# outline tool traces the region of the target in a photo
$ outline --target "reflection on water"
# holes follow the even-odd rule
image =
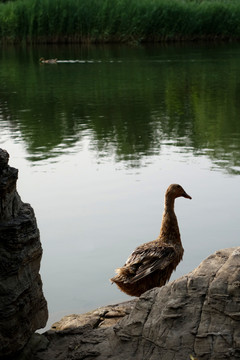
[[[130,253],[138,244],[155,239],[160,227],[164,191],[171,182],[179,182],[194,199],[190,202],[178,199],[176,209],[185,250],[183,261],[172,278],[176,278],[197,266],[207,256],[217,249],[238,245],[239,233],[240,115],[240,86],[239,79],[240,45],[152,46],[134,48],[123,46],[83,47],[75,46],[24,48],[3,48],[0,57],[0,146],[10,151],[10,164],[20,169],[18,187],[23,200],[32,203],[37,216],[44,252],[41,271],[46,295],[50,311],[50,324],[65,314],[90,310],[99,306],[128,299],[107,281],[114,273],[114,269],[122,265]],[[39,58],[43,56],[47,58],[59,58],[59,64],[39,64]]]
[[[224,168],[229,172],[239,173],[240,135],[239,71],[240,51],[239,46],[221,46],[211,48],[206,46],[192,47],[146,47],[142,48],[110,47],[100,47],[81,48],[77,47],[24,49],[26,50],[9,49],[2,52],[0,76],[2,84],[0,106],[1,134],[8,130],[11,137],[20,136],[26,147],[29,160],[33,162],[53,158],[66,151],[75,152],[87,135],[90,139],[90,149],[100,156],[114,156],[115,161],[125,161],[128,166],[141,166],[143,160],[155,154],[161,154],[161,144],[170,142],[181,148],[186,146],[186,151],[191,151],[193,155],[206,154],[216,166]],[[48,55],[51,53],[58,56],[58,65],[39,64],[38,59],[41,54]]]

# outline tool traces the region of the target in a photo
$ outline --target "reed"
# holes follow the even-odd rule
[[[140,42],[151,41],[210,39],[240,39],[240,0],[234,0],[104,0],[18,0],[14,2],[0,3],[0,41],[5,42],[28,42],[32,43],[43,42],[124,42],[135,41]]]

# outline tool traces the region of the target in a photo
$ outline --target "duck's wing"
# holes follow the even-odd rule
[[[176,252],[173,246],[164,246],[160,247],[156,245],[157,246],[152,246],[148,249],[139,247],[134,251],[128,259],[125,265],[128,266],[135,266],[135,275],[127,282],[134,283],[139,280],[143,278],[157,270],[162,270],[168,266],[176,257]]]

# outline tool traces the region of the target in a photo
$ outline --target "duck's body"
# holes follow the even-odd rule
[[[57,63],[57,59],[46,59],[46,61],[43,57],[38,60],[42,63],[52,64],[56,64]]]
[[[180,185],[173,184],[168,187],[165,196],[165,205],[160,233],[159,237],[155,240],[141,245],[135,249],[126,262],[123,267],[116,270],[117,275],[111,279],[122,291],[132,296],[139,296],[146,291],[154,287],[161,287],[168,281],[173,271],[182,259],[184,250],[182,246],[178,224],[174,209],[174,204],[175,198],[182,196],[191,199],[191,198],[183,189]]]

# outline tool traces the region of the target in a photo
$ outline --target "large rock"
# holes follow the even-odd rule
[[[23,203],[16,190],[16,183],[18,176],[18,170],[8,166],[9,154],[0,148],[0,358],[4,356],[11,356],[25,346],[31,336],[36,330],[45,326],[47,321],[48,315],[47,304],[42,291],[42,284],[39,272],[42,253],[42,249],[39,236],[39,232],[33,210],[29,204]]]
[[[66,322],[65,330],[47,332],[42,336],[49,340],[48,348],[34,355],[34,359],[42,360],[53,359],[61,360],[65,359],[78,360],[87,358],[101,360],[111,359],[118,360],[134,359],[159,360],[185,360],[190,359],[190,355],[199,360],[216,360],[229,359],[234,360],[240,358],[240,247],[218,251],[203,261],[197,269],[179,279],[160,288],[153,289],[143,294],[136,303],[132,302],[133,310],[115,325],[106,328],[97,326],[97,322],[91,320],[91,316],[85,317],[86,321],[82,324],[77,323],[69,327]],[[62,321],[59,328],[64,329],[64,321]]]

